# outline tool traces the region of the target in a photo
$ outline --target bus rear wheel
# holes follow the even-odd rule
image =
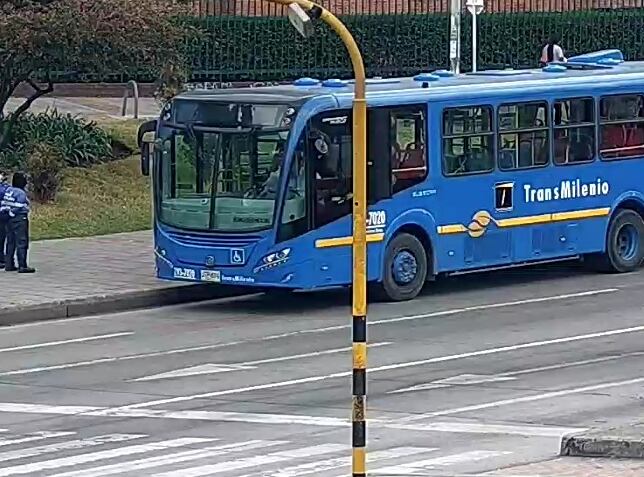
[[[624,273],[636,270],[642,263],[644,259],[644,221],[638,213],[632,210],[625,209],[619,211],[610,222],[607,237],[606,252],[594,260],[589,261],[602,271],[616,273]]]
[[[425,283],[428,271],[427,256],[425,249],[421,241],[412,234],[402,233],[393,238],[386,248],[384,262],[383,279],[376,289],[376,298],[388,301],[406,301],[415,298],[421,291]]]

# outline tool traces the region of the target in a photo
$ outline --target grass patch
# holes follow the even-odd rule
[[[63,186],[55,203],[46,205],[34,204],[31,221],[31,236],[33,240],[89,236],[143,230],[151,228],[151,214],[149,178],[140,174],[140,165],[138,157],[129,158],[99,165],[91,168],[67,168],[64,174]]]
[[[126,120],[102,120],[98,123],[101,128],[108,132],[113,139],[125,145],[133,151],[138,151],[137,140],[137,133],[139,126],[145,121],[138,119],[128,119]]]

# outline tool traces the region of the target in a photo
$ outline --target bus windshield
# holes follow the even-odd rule
[[[278,186],[283,169],[284,152],[288,130],[275,128],[266,133],[259,128],[226,132],[215,128],[187,127],[183,128],[161,127],[159,138],[160,161],[159,208],[159,219],[168,225],[194,230],[228,232],[244,232],[265,229],[272,227]]]

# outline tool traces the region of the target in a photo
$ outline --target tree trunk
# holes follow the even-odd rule
[[[34,89],[33,94],[24,101],[16,110],[4,117],[0,117],[0,150],[3,150],[7,145],[10,139],[12,130],[17,119],[30,108],[34,101],[43,96],[53,91],[53,82],[48,78],[46,87],[42,88],[38,86],[35,82],[29,79],[25,81]],[[3,112],[6,105],[11,95],[19,83],[15,83],[7,94],[0,96],[0,112]]]

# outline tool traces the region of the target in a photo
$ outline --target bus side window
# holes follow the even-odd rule
[[[428,171],[427,162],[425,106],[412,106],[408,107],[392,110],[390,117],[392,145],[391,152],[392,181],[394,194],[422,182],[427,176]]]
[[[498,123],[499,127],[498,140],[499,147],[497,161],[501,170],[512,170],[546,166],[549,162],[550,151],[549,138],[549,119],[547,102],[523,102],[525,103],[504,104],[498,107]]]
[[[553,108],[555,114],[554,137],[554,161],[556,165],[591,162],[595,159],[595,137],[594,102],[593,98],[571,98],[556,101]]]
[[[315,191],[315,226],[319,227],[351,213],[352,201],[352,117],[351,110],[337,110],[324,113],[313,118],[308,133],[308,139],[307,152],[313,168],[312,174]]]
[[[639,157],[644,156],[644,96],[640,95],[628,94],[630,95],[614,95],[601,98],[600,107],[601,114],[600,121],[600,152],[601,158],[606,160]]]
[[[492,123],[492,108],[488,106],[471,106],[471,107],[446,108],[443,113],[443,173],[448,176],[460,175],[489,172],[494,169],[494,141]]]

